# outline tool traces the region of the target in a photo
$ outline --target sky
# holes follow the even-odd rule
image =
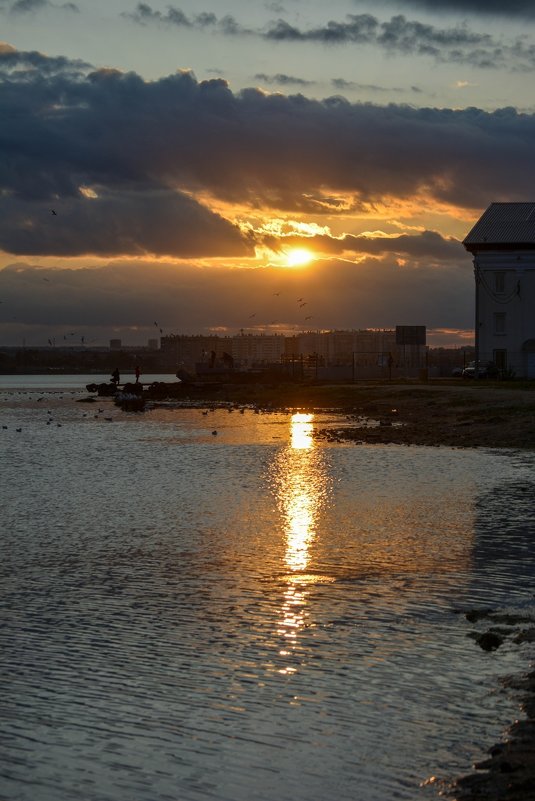
[[[473,343],[474,294],[472,262],[461,241],[491,201],[534,200],[535,134],[535,0],[332,0],[201,0],[170,3],[123,0],[0,0],[0,345],[107,344],[112,337],[137,346],[161,333],[295,333],[299,331],[427,325],[429,345],[459,347]]]

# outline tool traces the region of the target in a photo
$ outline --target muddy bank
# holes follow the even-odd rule
[[[388,385],[356,387],[352,393],[353,407],[341,429],[322,432],[322,436],[339,441],[349,440],[358,443],[366,443],[466,447],[516,448],[535,449],[535,389],[472,384],[466,385]]]
[[[363,443],[466,447],[514,448],[535,449],[535,382],[495,383],[439,379],[425,383],[360,382],[348,385],[324,385],[312,383],[262,384],[255,383],[243,384],[159,382],[148,387],[128,384],[123,388],[122,393],[133,387],[141,409],[146,403],[175,402],[183,406],[205,404],[231,404],[254,407],[265,410],[329,410],[342,414],[340,427],[317,433],[327,439]],[[115,396],[116,388],[110,384],[110,392],[100,393]]]
[[[349,440],[358,443],[392,443],[408,445],[442,445],[458,447],[535,448],[535,382],[509,383],[465,382],[460,379],[456,381],[438,380],[427,383],[404,383],[374,382],[345,385],[281,385],[275,386],[253,385],[248,386],[230,385],[207,391],[206,398],[249,404],[271,409],[296,408],[309,410],[332,409],[344,415],[343,425],[336,431],[320,432],[320,436],[337,440]],[[195,397],[202,397],[202,390],[197,390]]]

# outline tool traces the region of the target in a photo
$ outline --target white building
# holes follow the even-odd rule
[[[475,332],[476,360],[482,365],[491,360],[501,370],[511,369],[517,377],[535,378],[535,202],[499,202],[492,203],[466,237],[463,244],[473,256],[475,280]]]

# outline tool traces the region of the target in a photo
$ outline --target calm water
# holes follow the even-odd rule
[[[492,655],[482,651],[467,634],[475,629],[457,610],[480,606],[533,611],[534,454],[317,444],[312,429],[329,423],[329,417],[159,408],[140,415],[126,415],[105,398],[94,404],[76,403],[90,377],[0,378],[2,556],[0,654],[0,796],[3,801],[271,801],[376,801],[435,798],[434,788],[419,786],[432,775],[448,779],[467,770],[518,713],[514,700],[499,690],[498,676],[527,669],[529,648],[506,645]]]

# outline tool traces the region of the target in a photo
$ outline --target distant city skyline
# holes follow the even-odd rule
[[[155,321],[164,333],[287,332],[300,329],[365,328],[426,324],[429,344],[462,346],[473,341],[473,273],[471,261],[460,242],[484,209],[495,200],[531,200],[535,117],[532,89],[535,55],[533,3],[522,0],[503,5],[475,0],[378,0],[343,0],[326,6],[317,0],[277,2],[139,3],[122,0],[54,3],[49,0],[0,0],[0,107],[3,123],[0,139],[0,345],[41,345],[68,335],[102,344],[114,337],[140,344],[150,338]]]

